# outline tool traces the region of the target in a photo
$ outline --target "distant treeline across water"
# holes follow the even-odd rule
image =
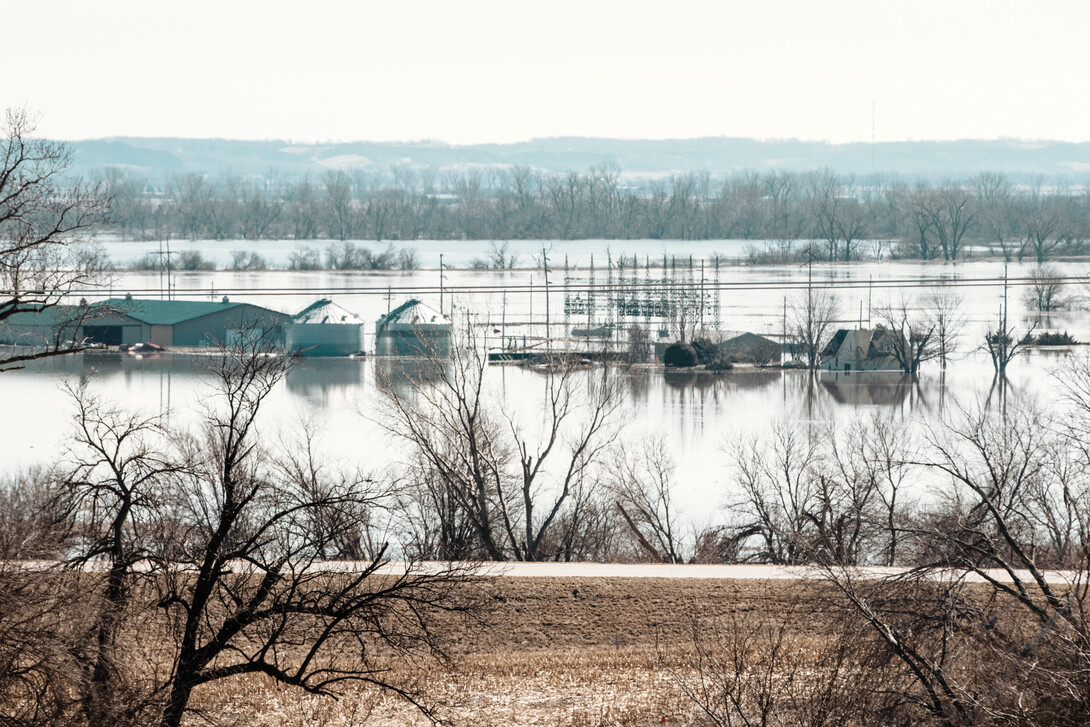
[[[675,240],[744,239],[775,241],[752,251],[753,262],[787,262],[810,256],[830,261],[891,257],[958,260],[970,245],[983,245],[1008,260],[1038,260],[1087,252],[1090,235],[1090,194],[1087,187],[1037,183],[1016,186],[1004,174],[987,172],[962,180],[910,183],[892,176],[858,178],[829,171],[745,173],[719,180],[704,172],[683,173],[632,186],[614,165],[601,165],[584,172],[548,173],[522,166],[439,172],[429,168],[393,167],[389,174],[341,171],[299,177],[181,174],[154,181],[110,166],[102,178],[112,197],[114,227],[122,236],[134,239],[370,240],[651,239]],[[817,245],[797,243],[816,239]]]

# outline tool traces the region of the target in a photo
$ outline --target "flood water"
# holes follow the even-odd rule
[[[806,279],[837,293],[843,325],[867,324],[870,310],[902,297],[917,310],[928,293],[951,285],[962,297],[965,322],[960,352],[943,376],[937,363],[929,363],[915,383],[892,373],[821,374],[815,377],[801,371],[739,370],[718,375],[644,367],[625,372],[626,440],[648,433],[666,436],[677,461],[678,499],[694,520],[713,517],[711,509],[724,503],[729,470],[722,446],[738,435],[762,433],[779,419],[822,426],[860,414],[883,412],[905,419],[930,419],[988,397],[992,384],[992,366],[979,346],[1003,299],[1003,264],[983,261],[953,265],[888,262],[836,265],[752,267],[724,266],[718,271],[720,329],[777,335],[782,331],[784,303],[805,294]],[[0,441],[4,441],[2,472],[55,461],[63,446],[71,409],[60,382],[88,380],[91,390],[124,406],[167,413],[178,423],[196,422],[198,404],[208,394],[208,381],[193,356],[169,355],[141,359],[93,352],[0,374]],[[328,455],[374,470],[398,458],[381,432],[379,374],[390,371],[391,361],[368,357],[360,359],[309,359],[293,370],[267,401],[266,437],[289,437],[304,419],[318,425]],[[220,272],[177,274],[173,280],[174,297],[189,299],[229,298],[292,313],[325,296],[371,322],[410,295],[440,307],[439,270],[421,270],[401,273],[331,272]],[[445,270],[442,282],[443,309],[467,310],[490,319],[489,332],[504,326],[506,336],[542,333],[546,299],[541,270],[503,271]],[[543,387],[542,374],[517,366],[494,366],[487,372],[495,400],[532,418]],[[1052,374],[1068,353],[1033,350],[1011,364],[1008,393],[1052,397],[1056,388]],[[563,271],[550,281],[549,312],[554,336],[563,328],[607,321],[602,303],[594,314],[565,315]],[[131,293],[136,297],[160,297],[160,276],[154,273],[120,273],[102,295]],[[1090,340],[1090,314],[1075,309],[1038,322],[1039,330],[1067,330],[1081,341]],[[1020,286],[1007,290],[1011,324],[1022,333],[1037,317],[1026,310]],[[662,270],[626,270],[620,282],[661,278]],[[1087,263],[1064,263],[1064,274],[1086,276],[1090,271]],[[572,287],[590,279],[586,268],[567,273]],[[655,321],[614,317],[617,327]],[[695,268],[669,274],[699,282]],[[1011,279],[1025,275],[1030,266],[1010,266]],[[680,255],[697,244],[672,242]],[[710,289],[715,271],[705,264],[705,281]],[[606,282],[607,271],[595,270],[595,282]],[[623,242],[612,241],[613,249],[631,254]],[[711,328],[714,313],[706,310],[704,325]],[[563,243],[597,250],[592,243]],[[521,286],[502,294],[498,287]],[[217,243],[227,249],[245,244]]]

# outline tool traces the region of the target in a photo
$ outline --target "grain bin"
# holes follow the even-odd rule
[[[328,299],[321,299],[312,304],[293,317],[286,330],[286,349],[304,356],[347,356],[361,351],[364,321],[356,315],[340,307]]]
[[[430,355],[447,356],[450,352],[451,322],[443,314],[418,300],[412,299],[379,318],[376,324],[375,345],[375,355],[401,356]]]

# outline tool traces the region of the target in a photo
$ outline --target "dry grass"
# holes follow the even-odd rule
[[[829,616],[817,611],[814,590],[825,586],[778,582],[648,579],[501,578],[488,579],[482,586],[490,606],[485,627],[476,632],[453,630],[448,636],[457,671],[394,662],[387,665],[393,672],[427,684],[429,695],[443,705],[442,714],[460,725],[574,725],[581,727],[616,725],[693,724],[696,715],[676,688],[663,664],[682,665],[691,648],[694,619],[771,614],[791,620],[800,633],[822,634],[816,627]],[[405,725],[428,724],[412,707],[399,699],[354,687],[339,701],[305,695],[250,676],[197,691],[194,702],[213,723],[227,725],[314,725],[336,727],[361,724]]]

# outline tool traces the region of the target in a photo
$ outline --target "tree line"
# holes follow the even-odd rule
[[[779,242],[758,253],[770,256],[792,250],[798,240],[817,240],[821,251],[808,253],[830,261],[894,255],[917,258],[954,260],[965,256],[968,244],[985,244],[1008,260],[1044,260],[1063,254],[1081,254],[1090,235],[1090,195],[1084,187],[1035,181],[1017,186],[1001,173],[985,172],[968,179],[915,183],[893,176],[849,177],[833,171],[742,173],[720,180],[705,172],[678,173],[661,180],[629,180],[616,166],[604,164],[583,172],[546,173],[523,166],[445,171],[398,166],[386,174],[331,170],[317,177],[286,178],[273,174],[258,179],[229,174],[210,176],[188,172],[153,181],[111,166],[103,171],[101,182],[112,198],[115,229],[129,238],[350,240],[651,239],[747,239]]]

